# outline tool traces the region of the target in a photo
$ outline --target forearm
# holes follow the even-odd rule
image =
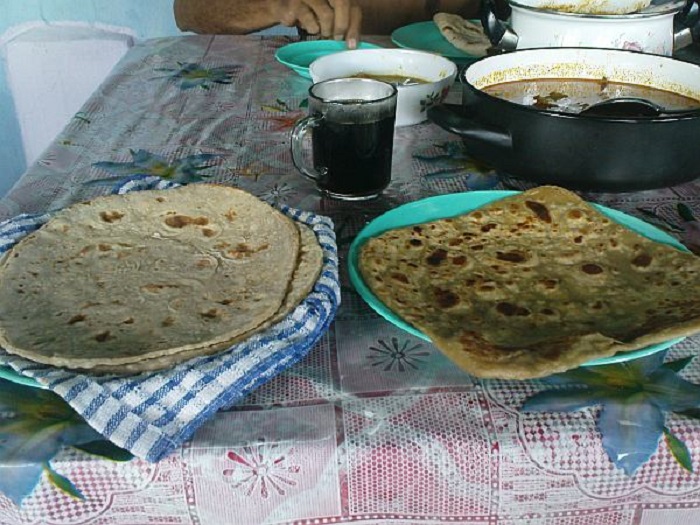
[[[182,30],[210,34],[243,34],[270,27],[279,23],[276,6],[279,0],[174,0],[174,13],[177,25]]]

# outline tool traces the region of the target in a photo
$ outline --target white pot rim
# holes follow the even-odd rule
[[[509,3],[512,8],[519,9],[533,13],[547,14],[551,16],[561,17],[567,19],[582,19],[605,20],[623,22],[628,19],[636,19],[653,18],[665,16],[681,11],[686,4],[686,0],[673,0],[662,3],[658,3],[647,9],[632,13],[626,14],[589,14],[560,11],[538,7],[537,2],[531,2],[528,0],[509,0]]]

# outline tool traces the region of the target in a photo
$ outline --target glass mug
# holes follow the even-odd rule
[[[291,149],[294,165],[305,176],[313,180],[321,193],[334,198],[346,200],[364,200],[376,197],[387,187],[391,179],[393,141],[396,112],[397,88],[391,84],[371,79],[357,78],[342,78],[315,83],[309,90],[309,115],[296,123],[291,134]],[[304,137],[310,129],[311,133],[313,167],[307,165],[303,147]]]

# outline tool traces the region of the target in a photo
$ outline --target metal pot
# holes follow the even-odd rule
[[[627,14],[586,14],[549,10],[538,6],[543,5],[541,0],[510,0],[510,19],[508,23],[499,19],[496,6],[492,0],[488,0],[483,3],[482,22],[485,32],[495,47],[504,51],[544,47],[594,47],[632,50],[670,56],[674,51],[687,46],[700,37],[700,22],[696,21],[695,0],[653,0],[649,6],[639,11]]]
[[[463,105],[438,105],[428,110],[429,119],[445,129],[461,136],[466,150],[473,157],[513,176],[532,181],[595,191],[633,191],[674,185],[700,177],[700,150],[696,145],[700,134],[700,110],[695,109],[679,115],[664,115],[653,117],[602,117],[548,110],[507,101],[485,93],[482,89],[497,83],[526,79],[592,79],[643,85],[678,93],[700,100],[700,66],[667,57],[620,50],[585,48],[543,48],[517,51],[483,58],[467,67],[460,75],[463,91]]]

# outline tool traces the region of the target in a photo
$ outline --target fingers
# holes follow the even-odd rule
[[[331,38],[334,34],[334,27],[335,15],[333,7],[329,4],[327,0],[302,0],[315,15],[320,30],[319,33],[325,38]]]
[[[360,6],[352,6],[351,9],[350,20],[346,34],[346,40],[350,49],[355,49],[359,41],[362,21],[362,12]]]
[[[334,14],[333,10],[326,0],[288,0],[282,11],[280,18],[281,23],[288,26],[298,25],[310,34],[319,34],[325,38],[330,38],[333,33]]]
[[[282,21],[283,24],[289,26],[298,26],[303,29],[308,33],[313,35],[321,33],[321,27],[315,14],[302,0],[293,0],[290,3],[290,9]]]
[[[280,3],[280,23],[289,26],[297,25],[310,34],[319,34],[325,38],[334,38],[338,40],[345,38],[348,43],[348,47],[356,47],[360,32],[362,14],[360,8],[351,0],[287,0]]]
[[[337,40],[342,40],[345,36],[349,27],[350,22],[351,10],[352,5],[350,0],[328,0],[329,5],[333,8],[334,15],[333,28],[333,38]]]
[[[276,14],[279,18],[280,23],[287,26],[301,25],[300,19],[305,19],[305,25],[309,24],[312,21],[306,17],[311,13],[307,6],[304,4],[303,0],[280,0],[277,5],[276,10]],[[315,23],[315,16],[313,20]]]

